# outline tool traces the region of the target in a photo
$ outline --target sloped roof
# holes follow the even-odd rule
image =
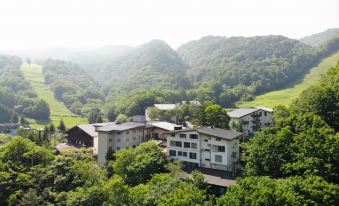
[[[269,112],[273,112],[274,110],[271,108],[260,106],[256,106],[255,108],[261,109],[261,110]]]
[[[228,116],[230,116],[232,118],[239,118],[247,115],[257,111],[261,109],[258,108],[238,108],[240,109],[236,109],[230,112],[227,112]]]
[[[176,105],[174,104],[154,104],[155,107],[161,110],[170,110],[175,109]]]
[[[195,131],[201,133],[228,140],[232,140],[242,135],[242,133],[234,131],[222,129],[220,128],[202,127],[194,127],[196,128],[191,128],[179,130],[177,130],[167,133],[175,133],[184,132]]]
[[[101,132],[118,131],[123,131],[131,129],[140,127],[144,127],[145,125],[144,123],[136,122],[125,122],[123,123],[112,123],[105,126],[100,127],[96,129],[97,132]]]
[[[182,127],[181,125],[177,125],[172,123],[166,122],[153,122],[149,123],[150,128],[151,127],[154,126],[168,131],[172,131],[176,129],[174,128]]]

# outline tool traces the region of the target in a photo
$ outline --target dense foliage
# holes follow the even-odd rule
[[[104,95],[101,89],[95,81],[81,68],[77,65],[73,63],[59,60],[48,59],[43,65],[43,72],[45,79],[46,83],[50,86],[55,95],[56,99],[63,101],[68,108],[75,114],[82,114],[82,108],[87,104],[97,108],[104,103],[105,100]]]
[[[319,83],[314,85],[302,92],[298,99],[292,104],[292,108],[299,111],[304,112],[312,112],[322,117],[326,123],[338,132],[339,130],[339,103],[338,105],[339,99],[339,62],[336,67],[330,68],[326,74],[322,77]]]
[[[12,122],[17,123],[19,119],[18,115],[23,115],[27,117],[38,119],[48,119],[50,115],[49,105],[45,101],[38,99],[36,93],[32,91],[32,87],[24,78],[23,74],[20,69],[22,61],[19,57],[9,56],[0,56],[0,123],[7,123]]]
[[[300,39],[300,41],[308,45],[313,46],[320,46],[324,44],[328,41],[334,38],[339,35],[339,29],[337,28],[332,28],[334,29],[329,29],[323,32],[311,35]]]

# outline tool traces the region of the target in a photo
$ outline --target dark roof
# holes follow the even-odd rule
[[[95,130],[98,132],[102,132],[119,131],[123,131],[131,129],[140,127],[144,127],[145,125],[144,123],[136,122],[125,122],[123,123],[112,123],[105,126],[100,127]]]
[[[100,127],[105,126],[111,124],[113,124],[113,122],[107,122],[105,123],[100,123],[90,124],[78,125],[73,127],[66,131],[66,133],[70,133],[72,131],[77,128],[81,129],[82,131],[86,133],[90,136],[93,137],[97,137],[98,135],[97,130],[96,132],[96,127]]]
[[[196,168],[203,174],[204,178],[204,179],[208,184],[213,185],[225,187],[229,187],[236,184],[236,181],[234,177],[228,172],[220,170],[205,168],[200,168]],[[192,171],[190,171],[184,170],[184,176],[189,177],[187,178],[192,178]]]
[[[225,139],[230,140],[234,139],[242,135],[242,133],[235,131],[227,130],[219,128],[203,127],[196,127],[194,128],[190,128],[181,130],[177,130],[169,132],[167,133],[174,133],[185,132],[194,131],[205,134],[221,138]]]

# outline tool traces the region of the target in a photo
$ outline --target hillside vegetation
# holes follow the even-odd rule
[[[4,56],[0,56],[0,123],[17,123],[19,120],[19,116],[23,116],[32,118],[36,119],[45,120],[49,118],[50,114],[49,106],[44,100],[37,98],[37,94],[33,91],[30,83],[25,80],[23,74],[20,70],[20,66],[22,62],[21,58],[13,56],[6,56],[2,55]]]
[[[44,78],[42,74],[42,67],[38,65],[32,65],[24,64],[21,68],[25,78],[32,86],[32,90],[36,93],[38,97],[42,99],[48,103],[51,113],[50,120],[41,121],[37,121],[31,120],[31,127],[37,128],[41,128],[44,124],[51,123],[58,126],[62,118],[67,127],[71,127],[86,122],[86,119],[85,119],[73,114],[64,104],[56,99],[55,98],[53,93],[50,89],[45,83]]]
[[[78,65],[71,62],[49,59],[45,61],[42,67],[42,72],[44,76],[45,82],[50,88],[53,92],[56,99],[63,102],[67,107],[70,110],[77,115],[81,115],[90,112],[88,111],[83,111],[88,107],[100,107],[105,101],[104,93],[99,85]]]
[[[330,40],[338,36],[339,34],[339,28],[332,28],[334,29],[329,29],[323,32],[322,32],[308,36],[301,38],[300,41],[308,45],[318,47],[316,46],[320,46],[324,44]]]
[[[246,102],[241,102],[236,105],[242,107],[256,106],[260,105],[269,107],[273,107],[279,105],[285,105],[287,106],[291,104],[293,99],[299,96],[303,90],[316,83],[320,79],[321,75],[325,73],[331,67],[335,66],[339,59],[339,51],[333,55],[329,57],[324,59],[320,64],[312,68],[308,74],[302,79],[294,82],[290,84],[287,88],[280,90],[269,92],[262,95],[256,96],[255,100]]]

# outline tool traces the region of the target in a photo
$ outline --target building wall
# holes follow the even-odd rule
[[[260,129],[263,128],[267,127],[268,125],[272,123],[273,117],[273,112],[269,112],[262,110],[257,111],[257,112],[249,114],[238,119],[235,120],[239,121],[243,121],[243,126],[242,126],[244,134],[247,136],[252,135],[250,134],[254,134],[258,131],[254,131],[253,126],[255,126],[254,122],[253,122],[255,118],[252,116],[253,114],[258,115],[260,115],[259,119],[260,123]],[[248,122],[247,124],[245,123]]]
[[[188,162],[196,163],[201,167],[232,171],[234,162],[238,162],[239,158],[239,139],[235,139],[230,141],[225,139],[218,138],[208,135],[202,134],[194,131],[192,132],[186,132],[176,133],[174,137],[170,134],[167,134],[167,145],[168,149],[167,151],[167,155],[169,159],[177,159]],[[197,159],[190,159],[188,154],[187,157],[177,155],[180,152],[193,152],[197,154]],[[197,143],[197,149],[187,148],[184,147],[184,142]],[[189,139],[189,134],[194,134],[198,135],[198,140]],[[172,146],[171,141],[183,142],[181,146]],[[187,138],[181,138],[179,134],[186,134]],[[175,156],[172,156],[171,150],[175,152]]]
[[[99,132],[98,141],[98,162],[99,166],[104,166],[106,163],[106,156],[108,151],[116,152],[117,151],[123,149],[135,147],[139,145],[139,144],[143,142],[143,129],[142,127],[119,132]]]
[[[97,137],[93,137],[93,153],[94,155],[98,155],[98,137],[96,136]]]
[[[88,134],[79,128],[77,127],[68,132],[67,139],[69,143],[77,144],[79,145],[83,145],[87,147],[92,147],[93,145],[93,137]]]

